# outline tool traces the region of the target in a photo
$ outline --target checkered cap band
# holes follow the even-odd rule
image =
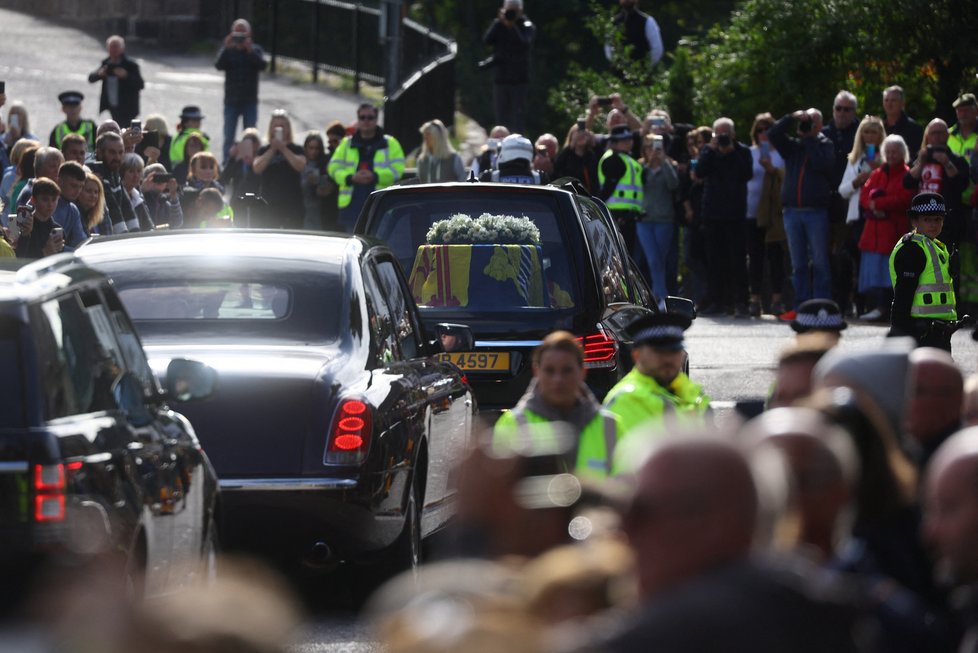
[[[837,329],[843,326],[843,321],[840,314],[834,313],[829,313],[823,310],[816,313],[798,313],[795,320],[798,326],[813,329]]]
[[[634,339],[637,342],[648,340],[663,339],[683,339],[684,335],[684,331],[681,327],[675,326],[653,326],[645,329],[637,333]]]
[[[944,204],[931,198],[926,204],[912,205],[910,211],[915,214],[931,214],[938,213],[942,214],[946,213],[946,208]]]

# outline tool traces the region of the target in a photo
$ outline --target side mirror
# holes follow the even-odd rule
[[[474,338],[470,328],[466,325],[447,323],[440,323],[435,326],[435,332],[437,339],[434,344],[436,351],[449,352],[458,352],[471,351],[474,347]]]
[[[167,367],[166,388],[168,397],[179,402],[185,402],[205,399],[213,393],[217,385],[217,372],[212,368],[200,362],[186,359],[172,359]]]
[[[696,313],[695,306],[692,300],[686,298],[674,296],[668,296],[666,299],[666,311],[670,313],[675,313],[683,315],[692,320],[696,318]]]

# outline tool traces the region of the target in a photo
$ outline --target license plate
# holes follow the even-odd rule
[[[510,371],[510,352],[453,352],[439,354],[438,357],[440,361],[454,363],[458,368],[464,371]]]

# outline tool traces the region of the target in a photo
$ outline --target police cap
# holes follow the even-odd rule
[[[80,104],[84,100],[84,96],[81,92],[75,91],[66,91],[59,94],[58,98],[62,105],[67,105],[71,106]]]
[[[791,328],[799,334],[814,331],[840,331],[847,328],[847,324],[843,318],[838,303],[828,299],[811,299],[802,303],[796,310],[796,317],[790,324]]]
[[[626,334],[632,338],[635,346],[646,345],[659,349],[678,351],[684,349],[684,332],[691,324],[691,319],[685,315],[669,312],[659,312],[640,317],[629,324],[626,328]]]

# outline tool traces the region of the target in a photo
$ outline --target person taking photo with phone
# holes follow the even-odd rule
[[[44,177],[34,180],[31,203],[18,208],[16,220],[16,250],[18,258],[26,258],[37,259],[63,251],[65,245],[63,228],[52,219],[60,196],[60,190],[57,184],[49,178]]]
[[[935,117],[925,128],[922,146],[913,165],[904,177],[904,186],[915,193],[927,192],[940,194],[944,199],[947,211],[940,238],[954,257],[959,244],[965,236],[967,224],[967,212],[961,198],[969,183],[967,161],[948,149],[949,131],[946,121]]]
[[[257,124],[259,79],[260,74],[267,66],[262,48],[253,42],[250,23],[242,17],[233,22],[230,33],[226,36],[215,60],[215,67],[225,73],[223,163],[227,165],[230,155],[230,150],[234,142],[239,118],[243,129],[254,128]]]
[[[288,228],[301,229],[304,212],[301,184],[301,175],[307,161],[303,148],[294,142],[292,126],[288,113],[280,109],[273,112],[269,123],[267,137],[268,143],[259,149],[253,163],[253,169],[261,178],[260,194],[267,204],[267,215],[263,217],[253,215],[252,226],[263,226],[267,228]]]

